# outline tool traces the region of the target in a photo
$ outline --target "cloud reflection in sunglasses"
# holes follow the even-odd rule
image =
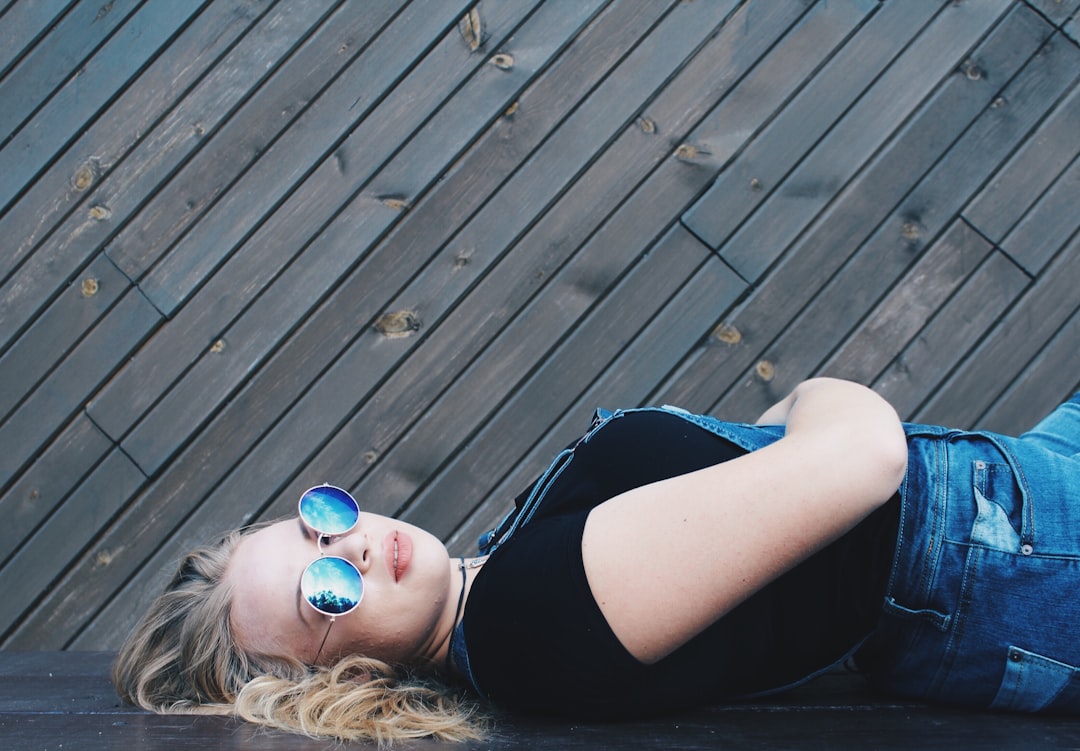
[[[347,492],[334,486],[325,485],[313,488],[304,494],[299,503],[300,514],[306,524],[319,532],[332,535],[341,534],[355,526],[359,513],[358,504]]]

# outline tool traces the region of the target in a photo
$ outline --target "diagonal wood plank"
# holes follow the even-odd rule
[[[92,187],[101,182],[181,96],[257,18],[270,0],[217,0],[202,12],[138,77],[137,82],[123,91],[94,122],[60,153],[49,155],[54,161],[0,218],[0,235],[11,238],[7,252],[0,257],[0,281],[4,279],[85,200],[93,195]],[[36,3],[19,3],[19,8],[40,5]]]
[[[85,128],[112,99],[129,84],[172,38],[184,28],[209,0],[202,3],[172,3],[156,6],[144,6],[136,10],[79,71],[77,76],[67,81],[0,150],[0,172],[5,178],[0,184],[0,214],[4,213],[18,194],[28,186],[48,162]]]
[[[248,90],[270,76],[277,64],[301,39],[308,23],[314,23],[325,13],[328,0],[297,0],[286,10],[276,6],[259,20],[229,52],[145,137],[139,140],[137,148],[113,170],[107,179],[92,185],[79,211],[73,212],[0,289],[0,341],[5,343],[21,329],[82,266],[102,249],[118,228],[128,221],[154,190],[201,145],[204,134],[211,133],[248,94]]]

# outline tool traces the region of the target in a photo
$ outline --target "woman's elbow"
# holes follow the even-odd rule
[[[887,420],[875,438],[873,448],[875,466],[879,468],[881,485],[885,496],[892,496],[902,483],[907,469],[909,455],[906,434],[900,421],[897,416],[894,420]]]

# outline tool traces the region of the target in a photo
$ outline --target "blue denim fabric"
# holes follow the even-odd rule
[[[1080,712],[1080,538],[1080,394],[1020,438],[907,425],[910,451],[909,468],[902,491],[901,529],[880,627],[858,660],[876,686],[892,694],[975,707],[1032,712]]]

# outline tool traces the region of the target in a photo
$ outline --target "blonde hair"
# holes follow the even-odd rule
[[[428,736],[457,741],[483,737],[475,704],[436,680],[367,657],[349,656],[330,667],[311,667],[298,660],[247,654],[237,644],[230,626],[231,590],[224,576],[231,554],[246,532],[231,532],[216,544],[187,553],[163,594],[153,602],[119,652],[113,668],[113,680],[122,698],[147,710],[163,713],[230,714],[277,729],[342,740],[372,740],[381,744]]]

